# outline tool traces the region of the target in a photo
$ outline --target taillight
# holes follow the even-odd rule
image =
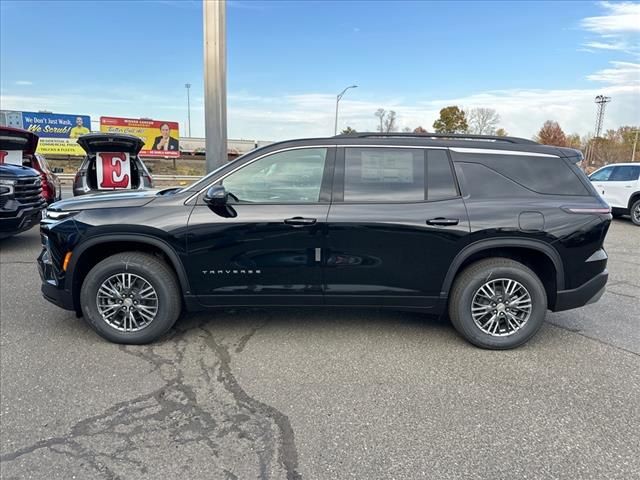
[[[566,206],[561,208],[565,211],[570,213],[583,214],[611,214],[611,207],[574,207]]]
[[[42,189],[42,195],[47,201],[52,200],[53,200],[54,194],[52,190],[52,188],[47,179],[47,177],[45,173],[44,172],[40,172],[41,181]]]

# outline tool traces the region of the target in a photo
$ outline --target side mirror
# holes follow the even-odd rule
[[[229,194],[225,190],[224,186],[218,185],[214,185],[208,189],[203,199],[204,202],[209,205],[214,207],[223,206],[227,204]]]

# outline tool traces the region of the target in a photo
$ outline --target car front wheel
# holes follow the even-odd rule
[[[83,314],[88,323],[103,337],[115,343],[132,344],[144,344],[154,341],[165,333],[173,326],[181,311],[181,301],[180,288],[173,272],[163,261],[152,255],[136,252],[126,252],[110,256],[95,265],[88,274],[83,283],[80,297]]]
[[[510,349],[521,345],[530,339],[543,324],[547,308],[547,297],[543,284],[533,271],[521,263],[505,258],[490,258],[472,264],[459,274],[454,282],[449,302],[449,314],[453,325],[460,334],[470,342],[479,347],[493,349]]]
[[[634,224],[638,226],[640,226],[640,199],[639,199],[635,201],[631,207],[630,212],[631,219]]]

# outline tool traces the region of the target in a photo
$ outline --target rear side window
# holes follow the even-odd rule
[[[428,200],[440,200],[450,198],[457,197],[458,193],[453,174],[447,153],[443,150],[429,149],[427,153],[427,196]]]
[[[613,167],[609,167],[602,169],[594,173],[589,177],[591,181],[608,181],[613,171]]]
[[[472,198],[492,198],[523,197],[534,196],[534,193],[508,178],[482,164],[474,163],[456,162],[456,169],[461,180],[464,194],[468,195]]]
[[[425,162],[424,149],[368,148],[345,148],[344,202],[409,202],[425,200]]]
[[[464,153],[453,153],[455,161],[473,162],[482,164],[528,189],[541,194],[568,195],[589,195],[588,191],[579,178],[570,168],[562,158],[504,154]]]
[[[640,166],[616,166],[608,179],[610,181],[634,181],[639,179],[640,173]]]

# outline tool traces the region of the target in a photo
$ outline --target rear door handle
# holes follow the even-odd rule
[[[429,225],[448,226],[458,225],[457,224],[459,223],[459,219],[453,219],[441,217],[437,217],[437,218],[430,219],[425,222]]]
[[[313,218],[296,217],[292,217],[284,220],[284,223],[296,227],[308,226],[313,225],[317,222],[317,219]]]

